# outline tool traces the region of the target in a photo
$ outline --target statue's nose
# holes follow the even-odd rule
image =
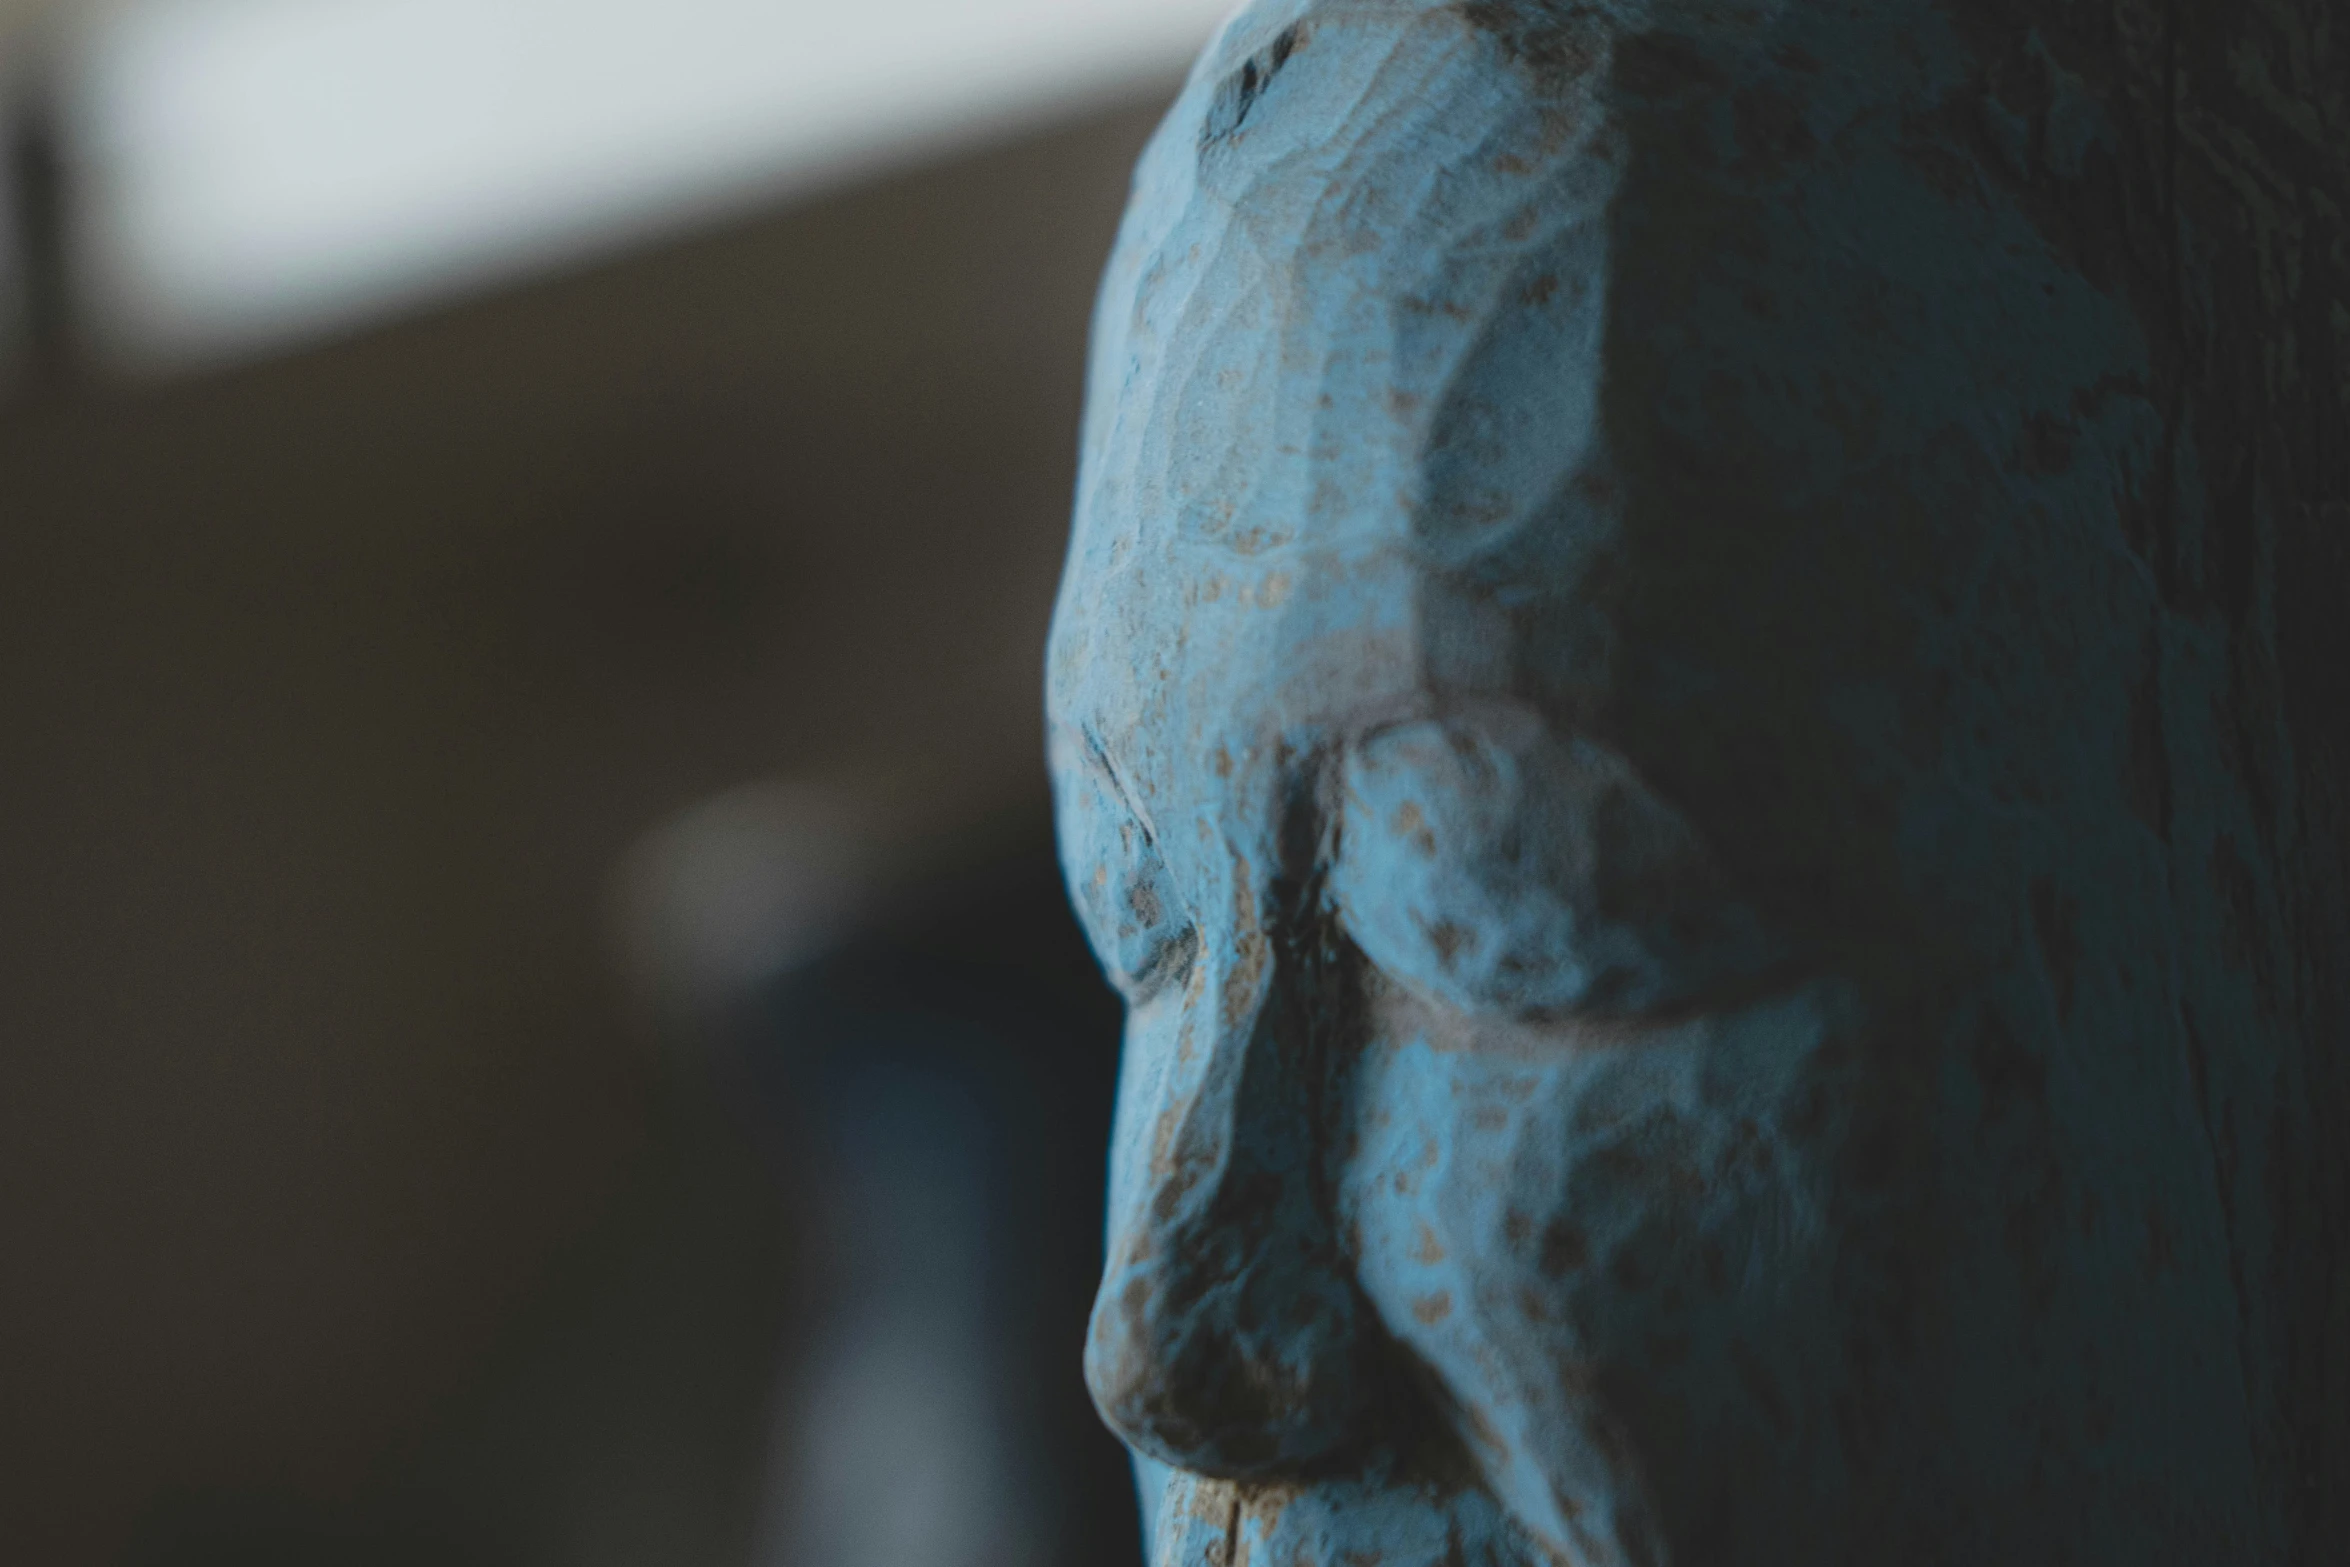
[[[1109,1263],[1093,1312],[1085,1359],[1087,1383],[1104,1418],[1133,1447],[1194,1474],[1235,1479],[1302,1467],[1327,1458],[1358,1437],[1373,1394],[1376,1328],[1339,1250],[1320,1176],[1318,1052],[1302,1034],[1311,1022],[1269,994],[1278,981],[1260,978],[1252,1005],[1228,975],[1189,992],[1188,1045],[1168,1043],[1164,1060],[1141,1060],[1132,1044],[1125,1070],[1149,1074],[1154,1090],[1131,1101],[1122,1113],[1121,1141],[1140,1139],[1134,1177],[1115,1183]]]

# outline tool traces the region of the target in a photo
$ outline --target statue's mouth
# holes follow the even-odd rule
[[[1556,1567],[1557,1556],[1534,1544],[1482,1486],[1436,1485],[1397,1474],[1359,1474],[1306,1482],[1223,1481],[1171,1470],[1158,1507],[1150,1567],[1302,1567],[1306,1564],[1376,1562],[1382,1567]]]
[[[1157,1507],[1155,1537],[1151,1544],[1151,1567],[1234,1567],[1241,1535],[1242,1491],[1239,1482],[1205,1479],[1171,1469]]]

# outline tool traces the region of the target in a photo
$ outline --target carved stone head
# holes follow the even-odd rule
[[[2220,1217],[2171,1175],[2197,1137],[2177,992],[2200,983],[2167,916],[2158,830],[2174,783],[2142,691],[2155,647],[2152,589],[2120,541],[2160,453],[2139,322],[1972,168],[1980,128],[1936,113],[1965,73],[1931,6],[1266,0],[1227,26],[1146,155],[1099,305],[1074,541],[1049,655],[1052,764],[1072,893],[1129,1008],[1108,1242],[1085,1368],[1102,1413],[1146,1462],[1159,1564],[2139,1562],[2224,1559],[2251,1506]]]

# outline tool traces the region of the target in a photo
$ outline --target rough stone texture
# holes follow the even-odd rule
[[[2345,872],[2350,310],[2350,67],[2321,1],[1785,3],[1265,0],[1214,43],[1145,159],[1098,311],[1077,521],[1048,673],[1053,755],[1071,890],[1129,1004],[1106,1277],[1086,1352],[1096,1402],[1144,1461],[1161,1564],[2330,1563],[2350,1559],[2349,908]]]

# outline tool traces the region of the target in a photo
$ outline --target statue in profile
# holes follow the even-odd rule
[[[1096,316],[1075,531],[1048,659],[1051,764],[1072,897],[1128,1007],[1104,1276],[1084,1356],[1097,1406],[1138,1458],[1156,1567],[1621,1567],[2305,1563],[2350,1561],[2350,1085],[2340,672],[2350,498],[2343,457],[2345,126],[2233,100],[2216,59],[2269,58],[2217,5],[2173,5],[2171,53],[2059,5],[1259,0],[1220,33],[1143,160]],[[2291,281],[2221,174],[2269,147],[2320,182]]]

